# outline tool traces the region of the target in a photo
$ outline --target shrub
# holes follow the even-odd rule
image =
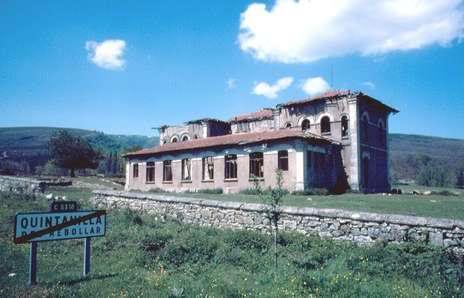
[[[153,193],[166,193],[166,191],[158,187],[150,189],[149,188],[148,192]]]
[[[198,193],[211,194],[221,194],[223,193],[223,189],[221,188],[215,188],[213,189],[201,189],[197,190]]]
[[[291,193],[294,195],[319,195],[323,196],[328,195],[330,194],[329,190],[325,188],[309,188],[311,189],[306,189],[302,191],[295,191]]]

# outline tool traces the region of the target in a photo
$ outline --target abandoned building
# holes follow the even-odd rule
[[[365,192],[387,192],[390,188],[388,173],[388,116],[397,110],[361,92],[341,91],[332,91],[313,98],[279,104],[274,108],[268,108],[255,112],[234,117],[227,121],[209,118],[190,121],[178,126],[163,126],[159,128],[160,142],[159,146],[126,154],[126,190],[140,190],[161,189],[167,191],[196,191],[204,189],[222,189],[225,193],[236,192],[253,187],[258,183],[264,188],[276,186],[276,169],[282,170],[283,186],[291,192],[313,188],[325,188],[333,191],[342,192],[348,188]]]

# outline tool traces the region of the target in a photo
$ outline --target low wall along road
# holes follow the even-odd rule
[[[279,228],[285,231],[295,231],[307,234],[314,234],[339,240],[347,240],[359,243],[372,243],[379,240],[398,243],[407,242],[423,242],[439,246],[443,246],[464,254],[464,221],[400,215],[381,214],[330,209],[282,207],[282,215]],[[166,194],[156,194],[129,192],[107,191],[94,191],[92,200],[97,207],[112,208],[128,208],[154,214],[165,215],[176,218],[185,223],[222,228],[249,229],[265,232],[269,230],[269,223],[265,211],[265,205],[248,203],[228,202],[177,197]]]

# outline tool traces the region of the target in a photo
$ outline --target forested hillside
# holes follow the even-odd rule
[[[451,139],[436,137],[416,135],[396,134],[390,134],[389,138],[391,167],[392,177],[397,180],[404,179],[428,178],[420,175],[427,175],[427,170],[431,174],[441,175],[443,179],[448,180],[450,185],[460,181],[455,181],[463,178],[464,164],[464,140],[460,139]]]
[[[64,128],[46,127],[8,127],[4,128],[0,128],[0,170],[7,168],[18,169],[20,173],[30,174],[35,173],[35,169],[39,166],[44,166],[50,158],[48,150],[48,144],[50,139],[55,133]],[[104,156],[114,158],[123,152],[132,148],[145,148],[152,147],[158,143],[158,138],[138,135],[117,135],[105,134],[101,132],[88,130],[69,128],[65,128],[70,134],[84,138],[96,149],[100,150]]]
[[[427,179],[427,172],[435,175],[432,179],[438,179],[435,174],[443,176],[439,179],[444,179],[453,184],[459,180],[459,176],[464,170],[464,140],[415,135],[397,134],[389,134],[391,178],[396,181],[403,180],[414,180],[419,177]],[[45,165],[49,159],[48,144],[51,136],[61,128],[49,127],[14,127],[12,128],[0,128],[0,161],[14,162],[24,168],[28,168],[26,172],[33,173],[36,167]],[[66,129],[70,134],[87,139],[93,147],[99,150],[110,159],[120,159],[121,153],[132,148],[146,148],[155,146],[158,142],[158,138],[138,135],[111,135],[100,132],[80,129]],[[115,166],[101,165],[105,167],[110,168]],[[115,164],[114,160],[108,162]]]

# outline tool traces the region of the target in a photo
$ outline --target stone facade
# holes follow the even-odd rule
[[[184,146],[182,154],[171,143],[185,142],[194,145],[196,140],[212,138],[219,136],[252,134],[295,129],[303,131],[308,135],[331,142],[338,150],[333,151],[307,142],[302,146],[295,146],[293,141],[285,140],[269,142],[264,139],[257,141],[252,145],[267,146],[267,150],[260,150],[267,154],[273,154],[275,146],[285,147],[293,159],[290,175],[285,182],[290,191],[316,187],[331,188],[340,175],[344,177],[349,188],[365,192],[388,192],[390,188],[388,173],[388,147],[387,140],[389,115],[398,111],[365,94],[347,91],[333,91],[315,98],[279,104],[274,108],[237,116],[226,122],[213,119],[205,119],[187,122],[179,126],[165,126],[160,129],[160,147],[167,146],[173,153],[163,150],[159,150],[150,155],[146,151],[127,154],[128,159],[126,175],[126,190],[160,188],[171,191],[194,190],[209,188],[224,188],[236,191],[250,187],[248,168],[248,150],[250,146],[240,146],[240,142],[216,149],[210,144],[190,150]],[[206,184],[197,178],[197,182],[188,184],[182,182],[179,174],[175,175],[179,181],[171,183],[159,183],[155,181],[146,182],[140,177],[133,180],[130,176],[135,164],[143,171],[147,162],[154,161],[157,175],[162,172],[162,160],[171,160],[178,172],[182,158],[190,158],[197,171],[202,158],[214,150],[215,168],[219,169],[225,167],[219,160],[229,151],[234,151],[241,157],[239,165],[242,177],[234,184],[224,183],[224,176]],[[265,165],[267,169],[264,180],[271,181],[275,170]],[[220,170],[216,175],[225,176]],[[319,156],[314,152],[320,152],[323,156]]]
[[[380,214],[329,209],[286,207],[281,208],[282,215],[279,225],[280,230],[287,231],[292,231],[340,240],[346,240],[358,243],[372,243],[380,240],[394,243],[411,242],[421,242],[453,249],[460,253],[464,253],[464,221],[400,215]],[[102,208],[128,208],[145,212],[156,215],[173,217],[185,223],[221,228],[246,229],[268,232],[270,228],[269,221],[266,217],[266,206],[261,204],[229,202],[176,197],[166,195],[128,192],[105,191],[94,191],[93,203]]]
[[[43,193],[47,187],[46,182],[31,178],[27,178],[10,176],[0,176],[0,191],[7,192],[11,192],[29,194],[36,194]]]

